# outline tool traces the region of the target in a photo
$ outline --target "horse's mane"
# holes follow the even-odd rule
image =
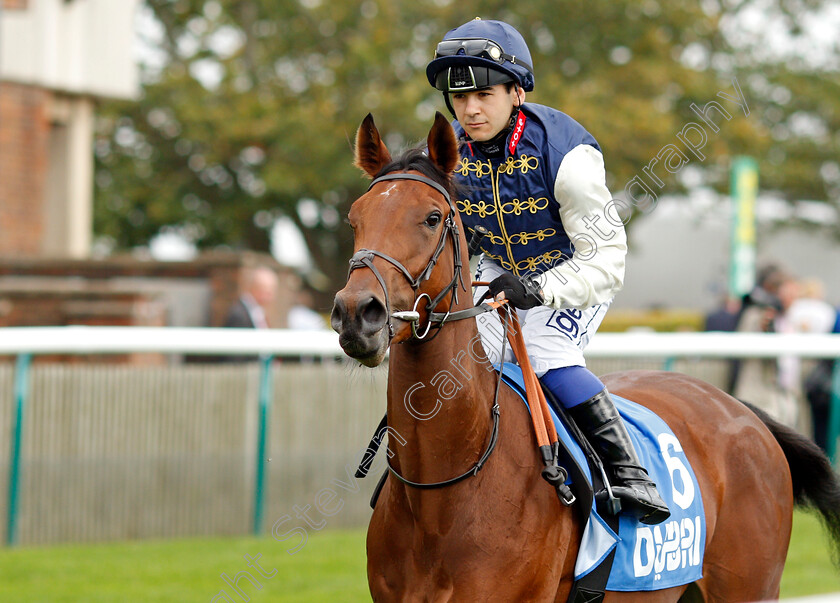
[[[447,174],[431,161],[427,154],[424,146],[418,146],[407,150],[403,152],[386,165],[377,173],[376,177],[380,177],[389,173],[401,171],[417,171],[439,184],[441,184],[452,196],[456,191],[456,187],[453,179],[451,175]]]

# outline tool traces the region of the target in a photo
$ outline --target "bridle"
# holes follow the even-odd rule
[[[448,310],[443,313],[434,313],[434,309],[446,296],[450,295],[449,309],[458,301],[458,284],[466,291],[462,275],[462,261],[458,227],[455,220],[456,210],[448,191],[440,184],[423,175],[407,173],[391,173],[374,179],[368,189],[381,182],[395,180],[409,180],[421,182],[433,188],[441,194],[447,202],[450,211],[443,221],[443,231],[435,249],[425,268],[415,278],[399,260],[376,250],[360,249],[351,257],[348,276],[355,269],[366,267],[372,271],[384,292],[389,334],[391,339],[394,335],[393,318],[410,322],[414,339],[422,340],[427,336],[433,325],[438,328],[451,319],[468,318]],[[391,312],[389,292],[381,274],[373,262],[374,257],[382,258],[395,267],[408,281],[415,293],[414,308],[410,311]],[[419,287],[429,278],[446,246],[446,240],[451,238],[454,258],[454,270],[453,277],[449,284],[440,291],[434,299],[426,293],[416,294]],[[418,310],[419,305],[424,298],[429,301],[424,308],[430,318],[422,334],[417,329],[420,316]]]
[[[462,262],[458,228],[455,220],[456,210],[449,193],[443,186],[423,175],[400,172],[383,175],[374,179],[368,189],[381,182],[395,180],[411,180],[423,183],[435,189],[445,198],[450,210],[444,221],[443,231],[436,247],[426,266],[415,279],[410,272],[399,260],[376,250],[360,249],[351,258],[348,276],[355,269],[366,267],[371,270],[382,288],[385,298],[389,334],[392,339],[394,335],[392,318],[410,321],[413,337],[421,341],[427,336],[432,326],[440,328],[448,321],[466,319],[491,310],[489,306],[484,304],[460,311],[451,311],[452,304],[458,301],[457,295],[458,283],[466,291],[462,276]],[[404,484],[419,489],[435,489],[455,484],[478,473],[492,454],[498,441],[500,412],[498,400],[501,375],[499,375],[492,409],[493,426],[487,447],[480,458],[471,469],[454,478],[434,483],[422,483],[410,481],[398,473],[386,459],[389,471]],[[415,293],[415,303],[412,311],[391,312],[389,294],[385,281],[373,262],[374,257],[382,258],[399,270],[408,281]],[[445,247],[448,238],[452,240],[454,272],[452,280],[433,299],[426,293],[416,294],[423,282],[429,279]],[[418,307],[424,297],[429,300],[425,307],[429,321],[421,335],[417,330],[419,319]],[[433,311],[448,293],[450,297],[449,309],[441,314]],[[373,453],[370,457],[370,463],[379,445],[376,433],[369,447]],[[370,466],[362,464],[357,475],[363,478]]]
[[[350,271],[366,266],[373,272],[384,292],[390,337],[395,336],[391,317],[411,322],[413,337],[423,341],[433,324],[439,328],[449,321],[469,318],[499,308],[504,330],[500,359],[504,359],[510,319],[517,325],[516,314],[508,315],[510,308],[504,306],[504,301],[493,305],[485,303],[464,310],[452,311],[452,305],[457,302],[457,287],[459,283],[466,290],[462,278],[462,264],[455,208],[448,192],[443,186],[422,175],[400,172],[381,176],[373,180],[368,190],[379,182],[394,180],[411,180],[423,183],[437,190],[446,200],[450,210],[444,221],[444,228],[435,250],[426,266],[416,278],[398,260],[375,250],[359,249],[350,260]],[[452,485],[477,474],[485,464],[497,445],[499,432],[500,408],[498,402],[502,377],[499,370],[491,413],[493,421],[492,429],[485,451],[471,469],[453,478],[431,483],[411,482],[395,470],[387,458],[386,462],[390,473],[404,484],[417,489],[437,489]],[[398,269],[408,281],[415,292],[414,310],[391,313],[389,294],[384,280],[373,262],[374,257],[382,258]],[[575,501],[574,495],[566,485],[567,473],[558,464],[560,446],[557,434],[553,433],[553,441],[541,443],[539,448],[545,467],[542,472],[543,478],[554,486],[563,504],[570,505]],[[448,238],[452,239],[454,259],[454,274],[449,284],[433,299],[426,293],[417,294],[420,285],[429,278],[445,247]],[[356,473],[356,477],[365,477],[381,442],[382,423],[368,448],[371,453],[362,463]],[[422,335],[418,334],[416,326],[419,321],[418,305],[425,296],[429,301],[426,308],[429,321]],[[520,329],[517,336],[511,340],[517,353],[525,362],[525,366],[530,367]],[[470,255],[478,247],[481,237],[487,234],[486,228],[483,232],[475,231],[468,247]],[[449,306],[444,314],[432,311],[447,294],[451,295]],[[532,417],[549,412],[545,406],[540,410],[531,410]],[[542,438],[547,440],[546,426],[542,423]],[[534,379],[530,382],[536,387],[536,374],[529,373]],[[538,443],[541,439],[535,421]],[[377,492],[384,482],[384,477],[377,487]]]

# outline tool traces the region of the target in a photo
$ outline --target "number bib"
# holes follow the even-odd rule
[[[619,538],[616,556],[607,585],[607,590],[657,590],[696,581],[701,578],[706,530],[702,499],[698,483],[680,442],[665,423],[651,411],[635,403],[613,395],[617,407],[625,422],[641,461],[648,471],[671,512],[669,519],[658,525],[642,525],[629,516],[619,515]]]
[[[616,552],[606,590],[621,591],[652,591],[690,583],[701,578],[706,534],[706,525],[700,489],[690,464],[679,441],[664,421],[647,408],[613,394],[616,407],[624,420],[629,434],[641,461],[656,484],[659,492],[671,511],[669,519],[658,525],[642,525],[631,516],[620,514],[618,535],[611,529],[593,506],[582,539],[575,568],[575,578],[579,579],[594,569],[614,548]],[[576,440],[551,410],[559,436],[589,479],[588,463]],[[520,368],[512,364],[504,364],[504,378],[526,403]]]

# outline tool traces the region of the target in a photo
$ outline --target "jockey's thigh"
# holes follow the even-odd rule
[[[582,310],[576,309],[556,310],[547,306],[540,306],[527,310],[517,310],[522,328],[522,333],[533,369],[539,377],[552,369],[568,366],[585,366],[584,349],[600,325],[612,300]],[[503,345],[504,329],[498,313],[491,312],[477,316],[477,323],[485,353],[494,364],[498,363],[503,349],[505,362],[516,362],[509,345]],[[477,280],[491,281],[506,271],[482,257],[476,276]],[[475,302],[479,300],[487,288],[479,286],[475,292]]]

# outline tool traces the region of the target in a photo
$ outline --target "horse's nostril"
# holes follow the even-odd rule
[[[359,307],[358,313],[361,320],[361,325],[364,332],[369,334],[378,331],[383,327],[387,320],[387,312],[381,301],[372,296],[361,303]]]
[[[335,297],[334,306],[331,312],[330,320],[331,326],[336,332],[341,333],[343,325],[343,320],[346,315],[346,307],[342,300],[338,297]]]

